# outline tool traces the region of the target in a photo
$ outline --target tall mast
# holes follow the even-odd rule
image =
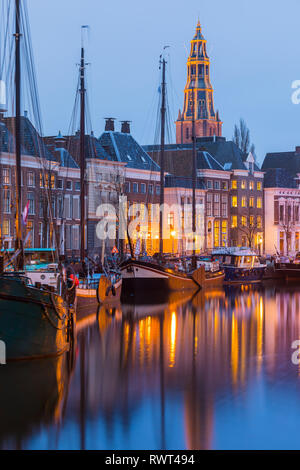
[[[193,243],[193,247],[192,266],[195,270],[196,266],[196,252],[195,248],[196,238],[196,173],[197,169],[196,160],[196,147],[195,124],[195,103],[194,88],[192,91],[193,95],[192,96],[192,161],[192,217],[192,221]]]
[[[20,121],[21,83],[20,47],[20,0],[15,0],[15,73],[15,138],[16,168],[16,250],[21,250],[20,255],[17,256],[16,266],[17,270],[23,270],[24,266],[21,223],[21,144]]]
[[[165,99],[165,91],[166,87],[165,78],[165,72],[166,62],[164,57],[161,62],[162,66],[162,83],[161,90],[162,94],[161,111],[161,144],[160,155],[161,153],[160,160],[160,208],[159,231],[159,247],[160,255],[163,256],[163,215],[164,193],[164,161],[165,139],[165,116],[166,112]]]
[[[84,263],[85,259],[85,90],[85,70],[84,53],[84,49],[82,46],[81,49],[80,78],[80,186],[81,192],[80,196],[81,228],[81,238],[80,253],[81,263]]]

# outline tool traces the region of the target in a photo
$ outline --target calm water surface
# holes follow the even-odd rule
[[[300,288],[278,287],[243,287],[204,292],[191,299],[177,295],[171,296],[168,303],[144,306],[124,304],[114,309],[101,309],[96,313],[79,321],[76,347],[73,354],[54,360],[14,363],[0,366],[0,448],[5,449],[269,449],[277,448],[300,449],[300,367],[291,362],[293,340],[300,339]]]

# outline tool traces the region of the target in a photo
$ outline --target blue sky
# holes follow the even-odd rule
[[[29,12],[45,134],[66,133],[70,122],[77,78],[76,64],[80,53],[80,25],[90,25],[90,31],[86,41],[87,60],[91,64],[88,68],[88,79],[93,131],[98,135],[104,130],[104,117],[112,116],[120,120],[128,119],[132,121],[132,133],[140,144],[154,144],[154,131],[156,115],[155,102],[158,80],[158,58],[164,45],[170,45],[168,52],[170,72],[169,87],[171,117],[174,121],[183,101],[183,89],[185,84],[187,51],[199,16],[211,61],[211,78],[215,93],[215,108],[219,110],[223,124],[223,135],[232,138],[234,124],[243,116],[248,125],[260,162],[268,151],[288,151],[300,144],[299,126],[300,118],[300,105],[291,104],[292,82],[300,78],[300,42],[297,37],[300,8],[300,0],[225,0],[150,0],[110,0],[27,0]]]

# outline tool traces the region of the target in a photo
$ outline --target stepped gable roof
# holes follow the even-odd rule
[[[264,188],[297,188],[298,186],[296,180],[295,174],[292,172],[284,168],[269,168],[265,170],[264,181]]]
[[[136,141],[131,134],[113,131],[105,131],[99,138],[99,142],[110,156],[112,160],[127,163],[126,167],[151,171],[160,171],[160,167],[146,152]]]
[[[21,136],[21,152],[25,155],[32,155],[32,156],[45,158],[51,161],[56,160],[45,144],[43,138],[39,134],[33,125],[27,117],[21,116],[20,120]],[[4,151],[11,153],[15,153],[15,143],[14,139],[15,125],[15,117],[7,117],[3,119],[3,123],[6,128],[4,131]]]

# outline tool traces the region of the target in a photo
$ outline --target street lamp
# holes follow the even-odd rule
[[[262,245],[263,241],[262,236],[259,236],[259,255],[261,255],[262,249]]]
[[[174,238],[176,235],[176,231],[174,230],[173,229],[170,233],[172,241],[172,254],[174,254]]]

